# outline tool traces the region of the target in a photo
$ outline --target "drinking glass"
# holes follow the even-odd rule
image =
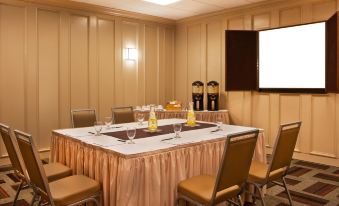
[[[182,129],[182,124],[180,123],[177,123],[173,124],[173,129],[175,134],[175,138],[180,138],[180,133]]]
[[[134,127],[127,127],[126,132],[128,137],[130,141],[129,140],[128,144],[135,144],[135,142],[133,142],[133,140],[136,134],[136,128]]]
[[[142,126],[144,119],[144,114],[142,113],[138,113],[137,116],[138,125],[141,126]]]
[[[94,123],[94,128],[96,132],[95,136],[100,136],[101,135],[100,132],[101,132],[103,123],[100,121],[98,121]]]
[[[112,117],[105,117],[104,119],[107,130],[108,129],[111,127],[112,123]]]
[[[223,123],[221,118],[219,117],[217,117],[216,120],[216,122],[215,122],[217,126],[217,131],[222,131],[222,127],[221,129]]]

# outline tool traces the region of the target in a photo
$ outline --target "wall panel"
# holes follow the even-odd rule
[[[188,27],[187,34],[187,48],[189,52],[188,54],[187,61],[187,67],[188,72],[187,77],[188,95],[188,101],[191,101],[192,97],[191,98],[192,88],[192,83],[197,80],[204,81],[201,76],[201,72],[202,68],[201,61],[202,58],[201,53],[202,48],[201,41],[201,29],[202,25],[200,24],[195,24],[197,25],[192,25]]]
[[[159,76],[159,63],[158,50],[159,48],[158,31],[156,27],[146,25],[145,31],[145,35],[148,37],[145,40],[145,48],[147,49],[147,53],[145,53],[145,73],[146,81],[145,79],[146,90],[145,88],[146,93],[145,95],[146,101],[145,99],[146,104],[158,103],[159,95],[159,84],[158,80]]]
[[[336,157],[335,138],[335,127],[336,129],[335,120],[335,113],[332,111],[335,111],[335,95],[326,95],[322,96],[312,96],[312,124],[311,149],[311,153],[321,155],[332,157]]]
[[[82,108],[89,108],[89,62],[88,49],[89,37],[88,33],[89,19],[87,16],[71,15],[70,24],[70,54],[71,86],[71,109]]]
[[[279,16],[280,22],[280,26],[284,26],[291,25],[300,24],[301,22],[301,8],[299,7],[295,7],[293,8],[285,8],[280,10],[280,18]]]
[[[114,106],[114,98],[115,94],[114,81],[115,76],[114,73],[114,37],[115,39],[114,32],[114,20],[98,19],[98,65],[99,79],[98,77],[99,85],[99,105],[100,117],[110,116],[111,112],[111,107]]]
[[[59,14],[54,12],[39,10],[38,13],[38,75],[39,94],[38,92],[39,101],[38,103],[39,107],[38,117],[39,119],[39,142],[40,148],[48,148],[50,145],[50,133],[52,129],[59,128]]]
[[[297,121],[301,119],[300,116],[300,96],[298,95],[280,95],[280,107],[279,105],[280,111],[280,123],[283,124]],[[296,150],[299,151],[299,145],[300,139],[299,139],[296,145]]]
[[[176,35],[175,60],[175,82],[174,86],[175,88],[175,97],[176,99],[185,103],[188,101],[188,91],[189,85],[187,79],[188,72],[187,67],[187,55],[188,57],[187,49],[188,51],[187,44],[187,27],[185,26],[176,27]]]
[[[138,95],[138,66],[137,61],[133,60],[124,60],[123,63],[122,72],[122,76],[117,78],[122,78],[123,80],[123,84],[118,86],[121,87],[122,85],[124,91],[123,96],[123,105],[129,105],[133,106],[137,105]],[[138,42],[138,25],[135,23],[131,22],[123,21],[122,26],[122,41],[123,49],[128,48],[134,48],[139,49],[137,48]]]
[[[253,15],[253,28],[254,30],[258,30],[270,28],[270,14],[268,13],[264,13],[262,14],[257,14]]]
[[[174,97],[174,74],[175,76],[174,69],[174,62],[175,36],[175,30],[173,29],[166,28],[165,31],[165,39],[164,58],[165,64],[164,62],[165,69],[164,67],[165,73],[165,86],[164,84],[165,90],[165,100],[166,102],[172,100]]]
[[[207,29],[206,33],[207,33],[206,39],[207,43],[207,49],[206,53],[207,61],[207,73],[206,80],[209,81],[214,80],[220,83],[222,75],[221,74],[222,69],[221,64],[221,50],[222,46],[221,41],[221,34],[222,32],[221,21],[216,21],[212,22],[208,22],[207,25]]]
[[[11,126],[13,128],[24,130],[25,128],[25,75],[25,48],[24,44],[25,40],[25,26],[24,22],[25,14],[25,8],[13,6],[1,5],[0,18],[0,27],[1,32],[0,41],[0,52],[1,56],[0,69],[0,91],[1,95],[0,114],[1,114],[0,121]],[[3,156],[5,150],[2,146],[1,151]]]

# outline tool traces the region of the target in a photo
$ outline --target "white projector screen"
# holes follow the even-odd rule
[[[317,23],[269,30],[259,31],[259,89],[325,89],[325,22]]]

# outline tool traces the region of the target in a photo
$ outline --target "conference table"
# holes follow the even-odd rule
[[[94,136],[94,127],[53,130],[52,134],[51,149],[51,161],[62,163],[72,168],[74,174],[83,174],[99,181],[102,185],[103,197],[103,205],[121,206],[128,205],[134,206],[173,205],[176,199],[176,190],[178,182],[196,175],[205,174],[216,175],[224,148],[225,139],[230,134],[252,130],[254,128],[223,124],[220,131],[216,131],[217,126],[213,123],[200,121],[196,127],[189,127],[185,125],[185,119],[164,119],[158,121],[159,132],[151,133],[146,130],[147,126],[146,121],[140,126],[135,123],[119,124],[113,125],[109,128],[104,127],[100,136]],[[266,163],[266,157],[264,147],[264,135],[262,130],[260,131],[253,159]],[[137,128],[136,136],[134,140],[135,144],[127,144],[126,128],[132,126]],[[174,138],[173,123],[182,123],[182,131],[179,138]]]

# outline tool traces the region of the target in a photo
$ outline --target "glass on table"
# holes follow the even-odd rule
[[[180,123],[177,123],[173,124],[173,129],[175,134],[175,138],[180,138],[180,133],[182,129],[182,124]]]
[[[101,134],[100,133],[102,129],[103,123],[100,121],[96,121],[94,124],[94,128],[96,132],[95,136],[100,136]]]
[[[222,126],[223,122],[221,117],[217,117],[215,122],[217,126],[217,131],[222,131]]]
[[[104,119],[107,130],[108,129],[111,127],[112,123],[112,117],[105,117]]]
[[[126,129],[127,137],[128,137],[130,141],[126,142],[129,144],[135,144],[135,142],[133,140],[136,134],[136,128],[134,127],[127,127]]]
[[[138,125],[141,126],[143,125],[144,117],[144,113],[140,112],[141,113],[137,113],[137,117]]]

